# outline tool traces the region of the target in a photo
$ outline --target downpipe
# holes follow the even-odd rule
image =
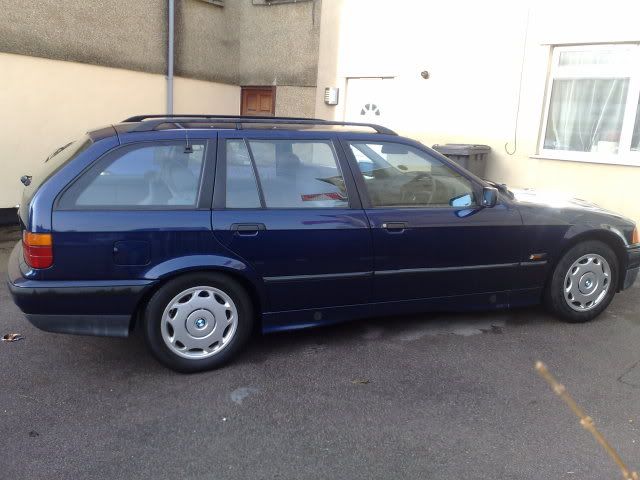
[[[174,29],[175,7],[175,0],[168,0],[168,37],[167,60],[167,96],[166,103],[167,101],[166,110],[169,115],[173,114],[174,67]]]

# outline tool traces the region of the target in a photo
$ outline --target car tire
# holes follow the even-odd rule
[[[572,323],[580,323],[592,320],[605,310],[617,291],[618,279],[618,262],[615,252],[606,244],[600,241],[588,240],[577,244],[568,250],[559,260],[547,285],[545,292],[545,304],[551,311],[564,321]]]
[[[159,288],[148,301],[143,318],[142,332],[146,343],[153,355],[165,366],[182,373],[189,373],[215,369],[229,362],[246,343],[253,329],[254,311],[251,299],[245,289],[236,280],[226,275],[212,272],[191,273],[171,280]]]

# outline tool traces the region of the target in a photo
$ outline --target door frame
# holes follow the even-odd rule
[[[242,115],[243,104],[244,96],[244,91],[259,90],[271,90],[272,96],[272,104],[271,115],[275,117],[276,99],[276,86],[272,85],[259,86],[253,85],[249,85],[247,86],[241,86],[240,107],[240,115]]]

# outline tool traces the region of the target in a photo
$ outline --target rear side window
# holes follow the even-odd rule
[[[332,142],[320,140],[248,140],[248,150],[245,146],[242,152],[250,157],[240,163],[244,165],[242,174],[251,179],[244,182],[247,189],[251,189],[254,181],[254,171],[250,162],[253,161],[258,177],[258,186],[262,191],[266,208],[348,208],[348,198],[344,180]],[[228,155],[227,206],[231,208],[252,208],[255,204],[255,197],[252,197],[253,205],[247,203],[247,192],[243,193],[246,205],[229,204],[229,199],[237,198],[240,182],[231,172],[230,168],[239,168],[232,163],[234,158]]]
[[[109,154],[80,176],[62,196],[59,206],[63,209],[86,208],[109,208],[180,207],[195,207],[197,204],[205,156],[205,142],[195,142],[191,144],[191,150],[186,150],[184,142],[158,144],[141,144],[124,147]]]

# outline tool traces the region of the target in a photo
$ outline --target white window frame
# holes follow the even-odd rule
[[[542,124],[539,137],[538,152],[538,157],[561,160],[595,163],[627,165],[640,166],[640,151],[631,151],[631,143],[640,93],[640,44],[634,43],[561,46],[554,46],[552,51],[551,68],[548,76]],[[548,119],[553,82],[556,79],[570,79],[573,78],[629,78],[627,95],[618,150],[617,154],[606,154],[598,152],[584,152],[564,150],[545,149],[544,145]],[[581,66],[559,66],[560,53],[571,51],[598,50],[609,50],[613,47],[630,49],[630,62],[626,65],[594,65],[589,67]],[[586,67],[591,70],[585,75]]]

